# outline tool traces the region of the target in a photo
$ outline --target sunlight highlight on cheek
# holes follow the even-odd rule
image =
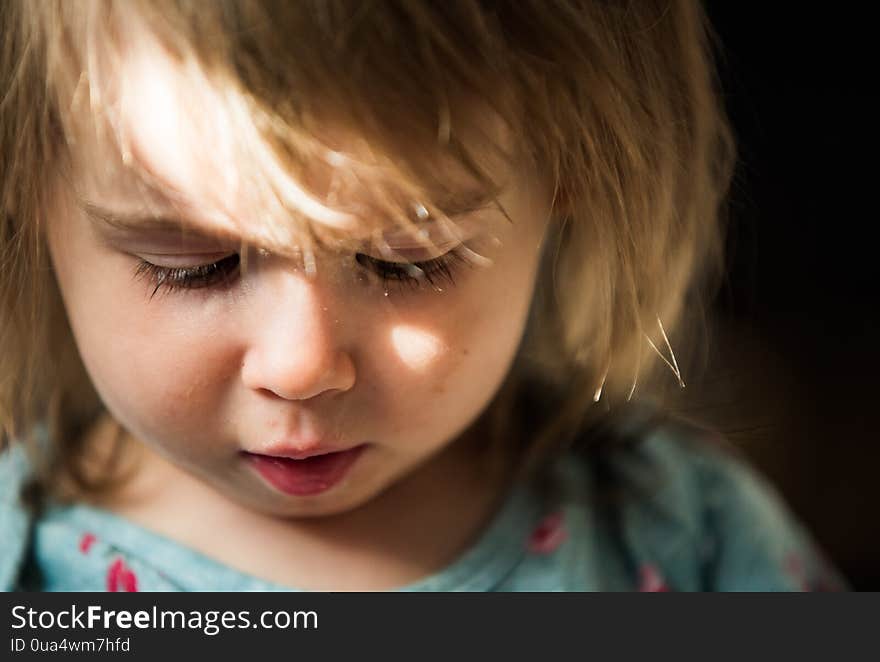
[[[441,355],[445,345],[438,337],[431,333],[414,327],[406,326],[395,326],[390,333],[393,346],[403,362],[412,370],[423,371]]]

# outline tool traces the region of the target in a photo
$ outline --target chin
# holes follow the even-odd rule
[[[278,493],[267,496],[263,489],[259,495],[250,495],[246,498],[234,499],[242,506],[268,516],[292,519],[312,519],[342,515],[360,508],[378,496],[382,490],[376,489],[368,491],[355,491],[343,490],[331,490],[323,494],[305,497],[290,496]]]

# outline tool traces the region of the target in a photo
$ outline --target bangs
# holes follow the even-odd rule
[[[127,174],[150,199],[162,198],[251,243],[285,255],[320,249],[348,250],[368,237],[381,242],[381,233],[393,227],[436,244],[426,225],[448,238],[457,234],[456,216],[497,203],[511,166],[530,148],[523,144],[511,88],[493,67],[495,42],[474,16],[435,15],[453,9],[375,5],[367,15],[334,2],[276,3],[270,12],[263,4],[230,2],[200,4],[131,2],[115,4],[53,5],[61,26],[49,59],[50,84],[59,96],[60,107],[72,109],[60,118],[67,145],[73,147],[82,128],[71,126],[69,118],[89,116],[99,144],[116,152]],[[195,177],[219,168],[221,194],[212,203],[193,198],[149,160],[149,150],[187,150],[194,155]],[[144,141],[137,133],[153,128],[163,140]],[[110,74],[122,64],[127,75]],[[399,43],[400,35],[411,35],[411,42]],[[186,136],[198,137],[187,147]]]

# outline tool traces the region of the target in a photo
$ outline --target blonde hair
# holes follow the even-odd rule
[[[524,467],[573,439],[589,424],[645,389],[662,356],[682,380],[670,339],[687,339],[686,319],[700,317],[700,304],[716,285],[722,258],[723,208],[735,158],[732,135],[719,100],[712,55],[713,33],[698,2],[682,0],[558,0],[422,2],[417,0],[280,2],[238,1],[80,2],[10,0],[0,4],[0,159],[0,422],[5,438],[33,439],[36,424],[48,423],[52,452],[43,479],[50,491],[57,472],[73,470],[83,431],[95,420],[102,406],[79,358],[47,256],[43,232],[52,187],[68,163],[76,113],[114,124],[103,99],[106,68],[126,39],[125,27],[141,23],[176,57],[221,92],[222,106],[248,151],[253,179],[286,212],[285,181],[300,181],[307,163],[339,151],[319,138],[329,119],[355,134],[372,160],[350,161],[374,206],[402,225],[409,223],[411,200],[423,201],[432,214],[444,219],[446,211],[427,194],[445,183],[432,180],[431,163],[443,159],[462,167],[490,198],[499,191],[489,163],[497,157],[510,161],[527,156],[549,176],[555,191],[552,228],[527,330],[516,364],[486,414],[494,442],[521,450]],[[282,248],[315,234],[308,217],[292,213],[281,223],[266,222],[264,239]],[[520,409],[527,384],[548,384],[544,407],[525,437]],[[487,108],[516,140],[512,147],[459,112],[461,106]],[[108,133],[128,163],[124,135]]]

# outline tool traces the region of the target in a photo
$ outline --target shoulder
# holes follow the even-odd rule
[[[682,590],[727,591],[845,590],[846,581],[830,564],[810,534],[796,518],[776,488],[733,447],[717,435],[681,421],[667,420],[638,435],[634,440],[601,453],[602,479],[615,495],[606,511],[628,555],[635,574],[643,579],[646,572],[666,579],[670,588]]]
[[[31,516],[20,500],[21,490],[30,473],[30,464],[21,444],[15,444],[0,453],[0,531],[4,532],[0,540],[0,591],[14,590],[25,559],[31,524]]]

